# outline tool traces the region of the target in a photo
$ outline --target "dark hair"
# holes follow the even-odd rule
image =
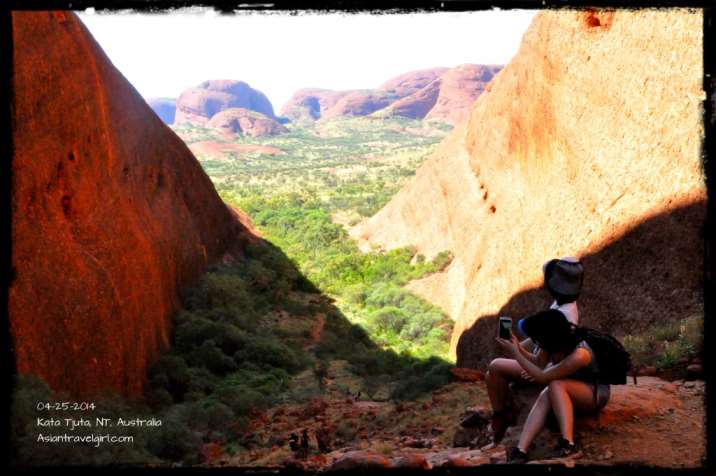
[[[573,326],[562,312],[556,309],[549,309],[537,313],[524,319],[524,322],[521,327],[526,335],[532,339],[539,347],[551,354],[559,352],[566,353],[571,353],[578,344],[578,339]]]
[[[579,296],[579,293],[572,295],[568,295],[562,294],[552,289],[549,284],[549,279],[552,272],[559,259],[552,259],[545,265],[544,272],[544,284],[547,289],[556,301],[560,305],[573,302],[577,300]]]

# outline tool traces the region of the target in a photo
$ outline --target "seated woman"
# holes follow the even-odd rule
[[[502,439],[508,427],[516,423],[516,414],[509,402],[508,386],[511,381],[534,381],[516,360],[507,358],[497,358],[491,362],[486,377],[488,393],[493,410],[491,426],[493,433],[493,441],[498,444]],[[581,290],[583,278],[583,266],[577,258],[566,257],[559,259],[553,259],[547,262],[543,266],[544,285],[554,299],[550,308],[560,310],[572,324],[578,325],[579,321],[578,307],[576,302]],[[527,338],[522,343],[522,349],[530,351],[524,353],[525,357],[543,369],[548,362],[548,355],[540,350],[531,339]],[[470,425],[470,421],[463,421],[464,426]]]
[[[572,454],[576,451],[573,435],[574,419],[574,411],[597,412],[606,405],[609,398],[609,385],[599,384],[595,387],[590,377],[596,374],[598,365],[593,351],[585,341],[580,339],[574,327],[559,310],[550,309],[536,314],[520,321],[517,326],[540,347],[540,354],[536,359],[532,359],[513,334],[511,340],[497,339],[499,345],[516,360],[519,365],[533,381],[546,386],[537,399],[528,416],[517,446],[509,449],[507,453],[508,462],[527,462],[527,452],[532,441],[542,429],[550,412],[554,412],[560,428],[559,450],[562,457]],[[546,360],[547,364],[543,369],[539,363]]]

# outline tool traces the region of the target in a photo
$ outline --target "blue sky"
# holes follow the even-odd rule
[[[439,66],[451,67],[466,63],[489,64],[506,64],[517,51],[521,38],[536,12],[520,10],[491,11],[456,13],[418,13],[394,15],[354,14],[330,14],[246,13],[222,16],[209,9],[193,9],[156,14],[78,12],[80,16],[115,65],[144,97],[177,97],[184,90],[208,79],[240,79],[265,93],[278,111],[296,89],[307,87],[334,89],[351,89],[374,88],[390,78],[408,71]]]

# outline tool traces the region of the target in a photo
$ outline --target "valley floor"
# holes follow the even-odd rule
[[[252,422],[255,447],[231,457],[217,453],[212,465],[275,467],[289,466],[313,470],[371,467],[407,467],[424,468],[448,466],[475,466],[485,464],[504,463],[505,448],[516,443],[521,427],[510,428],[502,445],[495,447],[489,444],[478,447],[454,447],[458,423],[472,406],[489,408],[484,382],[463,382],[457,381],[433,392],[430,397],[410,402],[367,401],[343,396],[328,385],[325,397],[302,404],[282,405],[255,416]],[[533,463],[576,465],[609,465],[632,464],[662,467],[700,467],[703,463],[705,445],[703,381],[669,382],[653,377],[640,377],[637,385],[614,386],[611,400],[598,419],[584,416],[577,421],[576,435],[583,449],[582,454],[573,459],[549,460],[549,454],[559,434],[547,428],[536,440],[530,455]],[[300,436],[305,428],[309,437],[309,450],[293,452],[287,440],[292,432]],[[522,402],[520,424],[524,422],[534,392],[519,390],[518,402]],[[322,453],[317,450],[316,431],[330,441],[330,449]]]

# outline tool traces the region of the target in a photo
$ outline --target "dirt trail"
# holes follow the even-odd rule
[[[274,408],[256,418],[247,444],[250,450],[216,459],[213,463],[244,466],[291,466],[320,471],[339,468],[398,467],[424,468],[450,466],[471,466],[504,462],[505,447],[515,443],[521,430],[520,426],[509,429],[503,445],[492,447],[483,441],[476,447],[454,447],[458,423],[468,407],[487,407],[488,403],[484,382],[454,382],[417,401],[406,402],[382,401],[361,401],[336,391],[328,391],[325,396],[303,404],[289,404]],[[543,431],[536,440],[530,453],[533,463],[557,463],[569,466],[579,465],[643,464],[667,467],[698,467],[702,465],[705,451],[704,406],[704,383],[700,381],[670,383],[653,377],[640,377],[638,385],[614,386],[611,400],[599,418],[581,417],[576,424],[576,436],[583,449],[581,458],[548,461],[549,452],[555,445],[559,433],[548,429]],[[300,434],[306,428],[310,438],[310,448],[302,453],[290,451],[287,437],[292,433]],[[330,437],[330,450],[321,453],[317,450],[316,430]],[[532,400],[524,390],[518,390],[518,402],[524,402],[519,423],[523,422]]]

